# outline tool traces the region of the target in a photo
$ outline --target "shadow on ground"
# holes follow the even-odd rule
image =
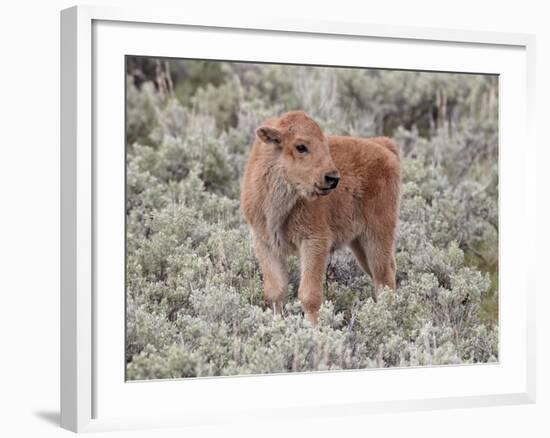
[[[60,424],[60,413],[57,411],[36,411],[34,414],[39,418],[43,420],[43,421],[55,426],[59,426]]]

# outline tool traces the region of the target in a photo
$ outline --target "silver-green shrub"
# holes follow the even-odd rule
[[[135,85],[131,75],[127,82],[127,314],[126,352],[128,380],[166,378],[488,362],[498,359],[498,258],[497,83],[491,76],[221,63],[200,81],[208,66],[201,61],[171,61],[172,68],[179,76],[173,93],[160,92],[154,79]],[[297,259],[291,259],[291,282],[282,318],[263,306],[261,275],[252,249],[249,232],[238,211],[239,181],[255,129],[264,118],[302,107],[321,122],[326,132],[359,135],[391,134],[402,149],[402,200],[396,248],[398,292],[384,291],[375,302],[371,282],[346,250],[333,254],[329,262],[319,326],[314,328],[304,321],[296,294],[298,278]]]

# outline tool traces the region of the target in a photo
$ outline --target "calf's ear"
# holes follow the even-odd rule
[[[281,132],[274,128],[266,126],[261,126],[256,129],[256,136],[263,142],[268,144],[272,144],[280,147],[282,141],[282,137]]]

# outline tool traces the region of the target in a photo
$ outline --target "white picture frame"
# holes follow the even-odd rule
[[[196,16],[191,11],[131,10],[106,7],[78,6],[61,11],[61,426],[76,432],[200,424],[268,418],[273,411],[295,418],[364,413],[528,403],[535,401],[535,285],[533,267],[535,219],[533,214],[535,203],[535,145],[532,126],[534,118],[534,35],[466,31],[352,23],[324,22],[244,16],[227,22],[214,16]],[[121,382],[124,314],[119,312],[125,289],[120,290],[120,259],[107,260],[110,253],[119,255],[124,205],[120,206],[120,187],[124,164],[124,137],[119,135],[124,123],[119,110],[125,105],[116,89],[124,75],[122,54],[238,59],[245,56],[248,61],[296,62],[305,54],[298,49],[286,50],[282,40],[293,39],[310,48],[308,63],[350,65],[342,48],[369,43],[373,48],[372,66],[376,67],[497,73],[502,75],[500,112],[501,232],[501,358],[497,365],[358,371],[134,383]],[[258,44],[242,44],[249,36],[278,48],[264,56],[257,49]],[[194,45],[184,54],[171,40],[188,37],[195,31]],[[286,388],[298,385],[307,395],[298,395],[291,402],[284,397]],[[506,152],[520,140],[524,152],[519,159]],[[220,45],[221,39],[234,40],[235,44]],[[112,90],[102,84],[113,77]],[[107,119],[102,108],[114,108]],[[114,155],[102,148],[108,142]],[[215,393],[219,402],[206,396]],[[110,76],[120,68],[120,77]],[[431,388],[423,382],[434,381]],[[365,391],[347,390],[364,387]],[[516,233],[523,223],[522,234]]]

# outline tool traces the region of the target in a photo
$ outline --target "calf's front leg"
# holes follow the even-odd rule
[[[312,325],[317,325],[319,316],[319,312],[323,297],[322,286],[329,254],[329,243],[323,240],[311,239],[303,241],[300,247],[301,277],[298,293],[298,297],[301,301],[304,312],[307,319]]]
[[[264,299],[267,305],[271,307],[275,313],[281,313],[283,308],[288,286],[288,270],[284,255],[274,250],[270,244],[258,238],[254,238],[254,245],[255,253],[260,265],[263,274],[264,292]]]

